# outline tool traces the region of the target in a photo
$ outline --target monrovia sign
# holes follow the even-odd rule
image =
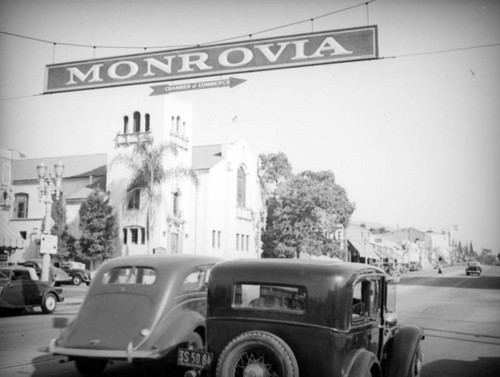
[[[190,48],[73,62],[47,65],[45,93],[51,93],[65,91],[148,83],[227,74],[325,64],[372,59],[378,58],[377,25],[357,28],[313,33],[224,44],[201,46]]]

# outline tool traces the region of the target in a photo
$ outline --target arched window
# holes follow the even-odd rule
[[[241,166],[238,170],[237,175],[237,206],[240,207],[246,207],[246,175],[244,170]]]
[[[14,209],[13,214],[13,218],[16,219],[26,219],[28,216],[28,194],[24,193],[20,193],[15,195]]]
[[[131,210],[134,209],[139,209],[140,207],[140,189],[134,189],[128,192],[128,200],[127,209]]]
[[[173,115],[171,118],[171,132],[175,132],[175,118]]]
[[[128,116],[124,116],[124,126],[123,131],[125,134],[128,133],[128,128],[129,118]]]
[[[145,114],[145,130],[146,132],[150,131],[150,114]]]
[[[172,196],[172,203],[173,213],[174,217],[179,218],[180,216],[180,193],[178,192],[174,192]]]
[[[133,122],[134,120],[133,131],[135,133],[140,132],[141,127],[140,122],[140,112],[135,111],[133,115]]]

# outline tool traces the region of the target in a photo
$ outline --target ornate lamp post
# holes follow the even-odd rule
[[[43,231],[44,235],[50,235],[53,222],[51,215],[52,204],[53,202],[52,195],[55,195],[57,201],[61,192],[62,175],[64,170],[64,164],[60,161],[54,165],[55,179],[52,178],[50,174],[47,174],[47,165],[42,161],[37,167],[37,172],[39,181],[39,185],[38,189],[39,193],[39,199],[45,201],[45,213],[43,225]],[[41,251],[42,255],[42,270],[41,281],[49,281],[50,253]]]

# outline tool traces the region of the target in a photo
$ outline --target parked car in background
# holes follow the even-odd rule
[[[60,268],[64,270],[70,277],[73,285],[78,286],[83,283],[90,285],[92,279],[91,275],[91,271],[85,268],[85,264],[79,262],[71,261],[67,261],[60,263]]]
[[[226,261],[217,264],[211,272],[208,289],[207,333],[207,352],[185,349],[179,350],[178,365],[190,365],[194,368],[207,368],[209,376],[223,377],[248,376],[270,376],[293,377],[299,376],[378,377],[412,377],[420,375],[422,360],[421,342],[424,338],[423,331],[420,327],[398,325],[395,310],[395,285],[382,269],[365,264],[306,260],[262,259]]]
[[[54,288],[47,283],[39,280],[35,270],[33,268],[21,266],[0,267],[0,308],[12,311],[21,311],[25,309],[31,309],[35,307],[40,307],[44,313],[48,314],[54,312],[58,303],[64,300],[61,288]]]
[[[49,283],[52,285],[58,286],[64,283],[71,283],[72,281],[71,277],[62,269],[55,266],[52,263],[49,267]],[[33,260],[28,260],[24,262],[18,264],[35,269],[37,275],[41,279],[42,269],[42,259],[31,259]]]
[[[90,288],[75,320],[68,326],[60,337],[52,341],[49,347],[49,352],[54,355],[64,355],[75,362],[76,367],[81,374],[93,377],[103,371],[109,360],[125,360],[130,361],[163,359],[175,364],[178,348],[182,346],[189,349],[203,349],[205,340],[205,324],[208,276],[213,266],[221,260],[212,257],[180,255],[152,255],[150,256],[132,256],[115,258],[101,265]],[[62,321],[58,321],[58,327],[62,327]]]
[[[469,261],[468,263],[467,261],[466,269],[465,271],[467,276],[468,276],[472,274],[476,274],[479,276],[481,275],[482,271],[482,267],[480,263],[481,262],[473,261]]]

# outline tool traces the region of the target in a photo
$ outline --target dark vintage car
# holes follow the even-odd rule
[[[266,376],[281,377],[313,376],[330,377],[414,377],[420,375],[422,362],[421,341],[424,337],[421,327],[397,325],[397,317],[394,311],[395,301],[395,286],[381,269],[364,264],[322,261],[265,259],[255,260],[228,261],[217,264],[211,272],[208,294],[207,331],[207,352],[180,350],[177,364],[208,369],[208,376],[227,377],[262,377]],[[190,375],[196,375],[193,368]]]
[[[85,264],[79,262],[69,261],[60,263],[54,264],[55,266],[60,268],[66,272],[70,277],[73,285],[78,286],[83,283],[89,286],[92,280],[91,271],[85,268]]]
[[[40,307],[44,313],[49,314],[55,311],[58,302],[63,301],[62,289],[51,287],[48,283],[40,281],[34,269],[22,266],[0,267],[0,308],[9,311],[21,311],[25,309],[31,309],[35,307]]]
[[[49,347],[50,354],[67,356],[71,360],[75,360],[76,368],[84,375],[93,376],[102,372],[109,360],[126,360],[130,362],[144,360],[164,360],[175,364],[177,350],[180,346],[190,349],[203,349],[205,339],[205,324],[208,275],[214,264],[221,260],[206,256],[170,255],[152,255],[150,256],[132,256],[115,258],[103,264],[99,269],[90,287],[76,319],[66,328],[61,337],[52,341]],[[64,327],[63,321],[58,318],[56,327]]]
[[[482,267],[480,263],[481,262],[473,261],[469,261],[471,262],[467,262],[466,269],[466,275],[468,276],[472,274],[476,274],[479,276],[481,275],[482,271]]]
[[[49,267],[49,283],[52,285],[58,286],[64,283],[71,283],[71,277],[62,269],[55,266],[51,263]],[[42,270],[42,259],[34,259],[32,260],[28,260],[19,264],[24,266],[34,268],[39,278],[41,278]]]

